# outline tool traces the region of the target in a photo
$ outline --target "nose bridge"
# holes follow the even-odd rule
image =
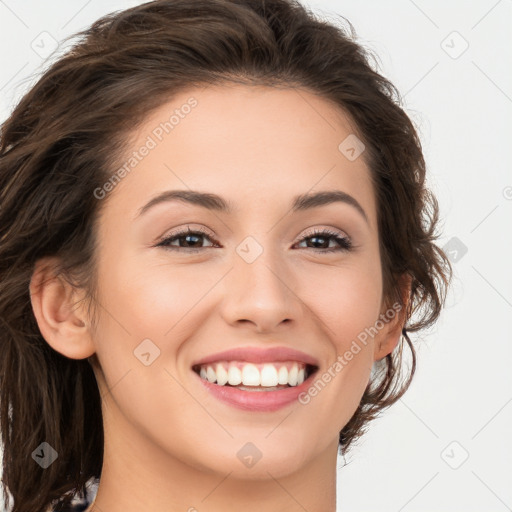
[[[247,320],[254,322],[261,329],[270,329],[276,326],[285,319],[293,319],[297,314],[297,298],[293,292],[292,273],[285,270],[286,265],[278,248],[271,245],[272,236],[270,232],[263,235],[247,236],[235,249],[233,260],[233,268],[229,275],[228,280],[224,313],[228,321]]]

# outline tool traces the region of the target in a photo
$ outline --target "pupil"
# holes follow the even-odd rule
[[[185,238],[187,245],[191,245],[190,244],[188,240],[191,238],[196,239],[196,243],[199,238],[198,236],[194,235],[186,235]]]
[[[324,237],[315,236],[310,239],[313,241],[323,240],[325,245],[325,237]]]

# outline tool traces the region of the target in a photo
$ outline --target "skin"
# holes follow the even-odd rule
[[[55,350],[73,359],[91,358],[102,397],[105,437],[104,467],[94,509],[101,512],[169,511],[335,511],[338,435],[355,411],[367,385],[373,363],[392,351],[399,340],[404,318],[401,314],[390,320],[306,406],[296,402],[275,412],[246,412],[221,402],[206,391],[190,368],[193,360],[237,346],[266,347],[282,345],[308,352],[320,361],[320,374],[349,349],[354,339],[391,307],[383,302],[375,197],[364,155],[350,162],[337,147],[354,129],[347,117],[327,101],[306,91],[237,85],[187,90],[149,116],[134,136],[133,150],[140,148],[155,128],[193,95],[199,104],[111,191],[99,222],[99,324],[95,332],[79,300],[84,297],[60,278],[53,278],[40,261],[31,280],[32,304],[42,335]],[[175,189],[216,193],[233,203],[239,211],[230,215],[179,202],[161,203],[136,219],[137,211],[159,192]],[[335,189],[351,194],[368,215],[368,224],[353,206],[336,202],[303,212],[290,213],[291,198],[298,194]],[[205,230],[210,237],[196,239],[197,253],[187,252],[185,239],[172,242],[181,252],[155,246],[162,237],[188,228]],[[313,229],[329,229],[351,239],[353,250],[327,253],[325,248],[339,247],[334,238],[312,243]],[[235,249],[249,235],[264,249],[260,256],[249,265]],[[147,367],[132,353],[148,337],[160,350],[161,354]],[[251,468],[242,464],[236,454],[248,441],[257,446],[263,457]]]

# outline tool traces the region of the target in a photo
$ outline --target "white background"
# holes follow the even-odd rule
[[[399,89],[404,97],[405,107],[420,131],[428,166],[429,183],[440,201],[442,219],[440,245],[451,243],[455,276],[448,304],[435,328],[420,335],[411,335],[417,346],[418,368],[413,384],[404,397],[370,426],[370,431],[339,466],[348,463],[338,474],[338,510],[345,512],[481,511],[496,512],[512,510],[512,373],[510,369],[512,346],[510,323],[512,308],[512,246],[510,242],[512,223],[511,119],[512,109],[512,0],[451,1],[401,0],[309,0],[302,3],[334,21],[339,13],[353,23],[360,42],[379,56],[381,70]],[[35,0],[0,0],[0,117],[3,121],[46,63],[38,54],[48,45],[82,29],[107,12],[135,5],[142,2],[85,0],[39,2]]]

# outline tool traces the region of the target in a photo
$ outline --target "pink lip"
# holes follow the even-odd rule
[[[318,367],[319,363],[315,358],[303,352],[285,347],[260,348],[246,347],[239,347],[233,349],[213,354],[196,361],[192,363],[192,366],[206,364],[224,360],[229,361],[233,360],[242,361],[258,364],[258,363],[292,361],[298,361]]]
[[[230,405],[242,410],[264,412],[273,412],[298,400],[299,395],[307,391],[311,384],[316,373],[315,371],[300,385],[279,390],[273,391],[247,391],[239,389],[235,387],[217,385],[201,378],[200,376],[194,373],[209,392],[218,399]]]

